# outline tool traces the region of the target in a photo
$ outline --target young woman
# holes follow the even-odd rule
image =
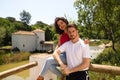
[[[66,27],[68,24],[67,18],[66,20],[64,17],[57,17],[55,20],[54,24],[56,32],[57,33],[59,34],[58,43],[59,44],[55,47],[57,48],[65,42],[70,40],[67,33],[66,28]],[[63,77],[61,71],[60,72],[57,68],[58,64],[56,61],[56,59],[55,61],[53,57],[49,57],[46,61],[43,67],[41,72],[40,73],[38,78],[36,79],[39,80],[44,80],[44,77],[43,77],[47,71],[48,70],[49,70],[54,73],[58,76],[62,77],[61,78],[61,80],[63,80]],[[66,57],[65,53],[62,53],[61,56],[62,61],[66,64]]]
[[[63,17],[57,17],[55,20],[54,24],[55,28],[57,34],[59,34],[58,42],[58,46],[57,44],[56,49],[60,46],[66,42],[70,40],[69,35],[68,37],[66,26],[67,28],[68,23],[67,19],[66,19]],[[43,77],[47,71],[48,70],[49,70],[54,73],[62,79],[60,80],[64,80],[64,75],[61,73],[62,72],[57,69],[57,65],[58,67],[59,65],[56,60],[52,57],[49,57],[46,61],[40,73],[38,78],[36,79],[39,80],[44,80],[44,77]],[[66,64],[66,56],[64,51],[60,56],[60,57],[64,64]],[[85,43],[90,43],[87,41],[85,41]]]

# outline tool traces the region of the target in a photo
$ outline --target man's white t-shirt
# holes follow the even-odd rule
[[[67,64],[69,68],[72,68],[77,66],[81,64],[83,60],[83,58],[90,58],[90,56],[89,45],[84,43],[84,41],[80,39],[75,43],[72,43],[70,39],[70,41],[68,41],[59,47],[57,50],[60,50],[62,52],[66,52]],[[88,68],[84,69],[82,70],[87,70]]]

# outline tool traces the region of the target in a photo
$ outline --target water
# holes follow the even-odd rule
[[[95,59],[102,51],[103,53],[104,48],[96,46],[90,46],[90,53],[91,59]]]

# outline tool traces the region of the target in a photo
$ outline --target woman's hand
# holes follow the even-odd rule
[[[89,44],[89,40],[88,39],[84,39],[84,43],[87,44]]]

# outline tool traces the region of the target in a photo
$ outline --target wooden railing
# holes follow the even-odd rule
[[[0,73],[0,80],[3,78],[4,78],[11,75],[25,70],[31,68],[35,66],[37,66],[37,62],[33,62],[26,64],[12,69],[11,69],[1,72]]]
[[[91,71],[104,73],[118,75],[120,75],[120,67],[115,66],[101,65],[95,64],[91,64],[90,67],[89,71],[90,70]],[[0,79],[4,78],[11,75],[22,71],[33,67],[38,65],[38,63],[36,62],[32,62],[30,63],[29,63],[25,65],[21,66],[8,70],[1,72],[0,73]]]
[[[120,67],[114,66],[105,65],[91,64],[90,67],[90,71],[97,72],[105,73],[115,75],[120,75]]]

